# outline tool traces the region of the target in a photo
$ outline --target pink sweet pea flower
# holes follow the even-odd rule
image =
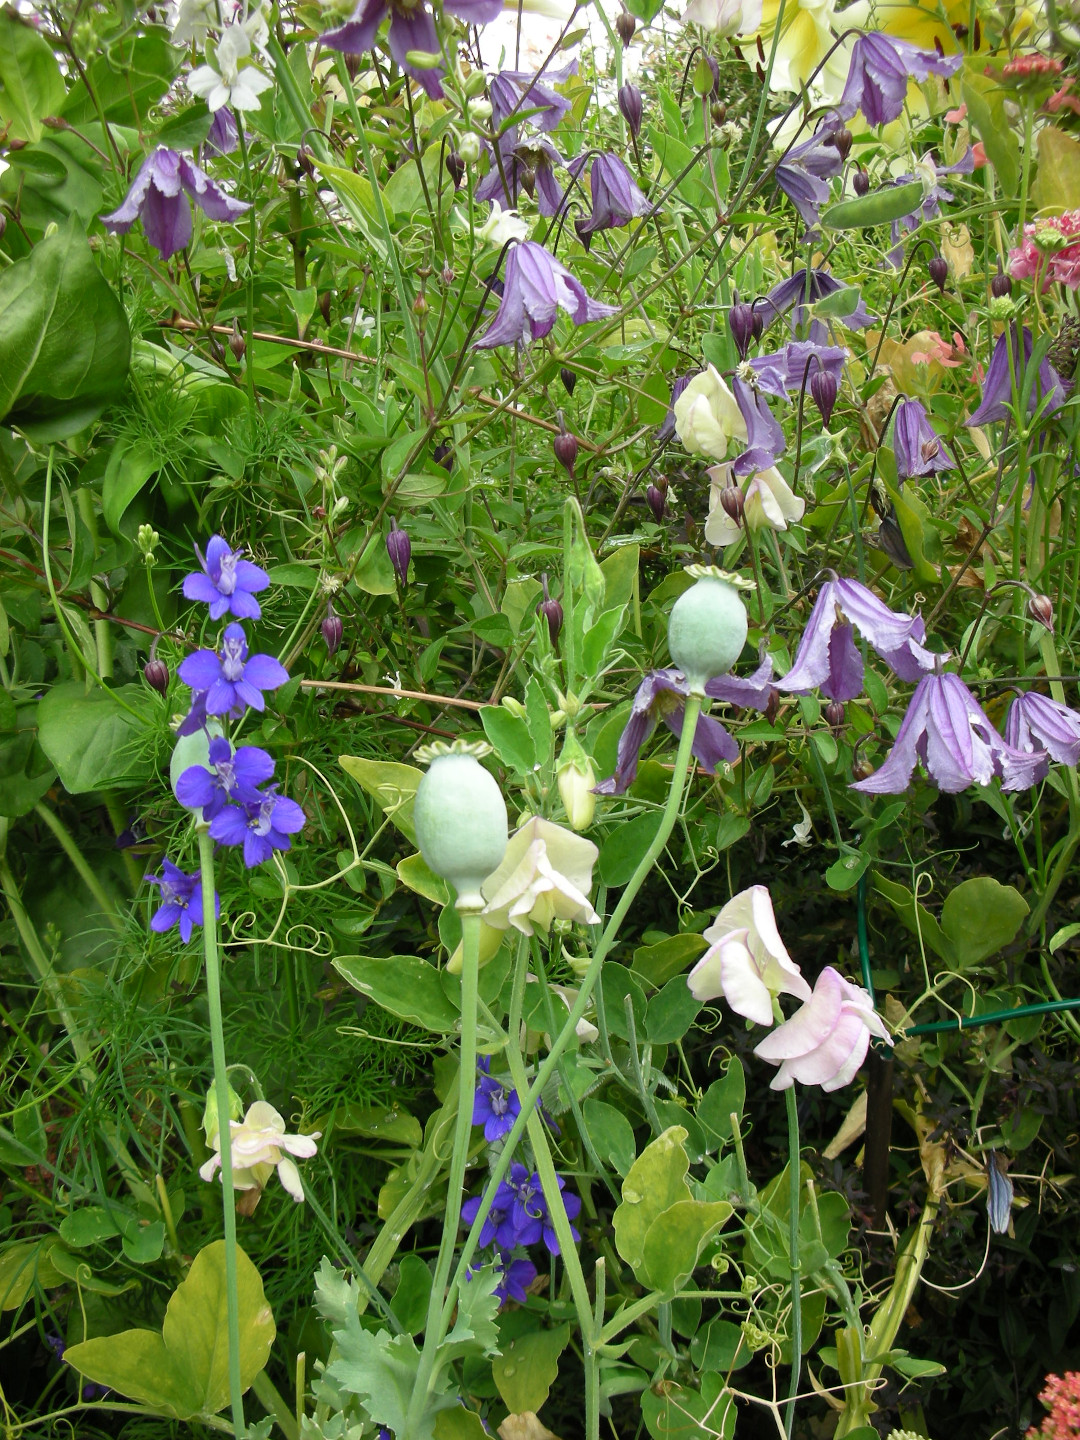
[[[766,1027],[774,1022],[773,999],[782,992],[809,1002],[812,993],[798,966],[790,959],[777,928],[769,891],[764,885],[755,885],[735,896],[723,907],[714,923],[703,934],[712,945],[686,979],[694,998],[704,1002],[722,995],[734,1011]]]
[[[832,967],[826,967],[818,977],[811,996],[789,1020],[779,1026],[754,1049],[756,1056],[781,1067],[771,1083],[771,1089],[787,1089],[795,1082],[821,1086],[826,1093],[850,1084],[866,1056],[871,1034],[892,1045],[891,1039],[866,990],[847,981]]]

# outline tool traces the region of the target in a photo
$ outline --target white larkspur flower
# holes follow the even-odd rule
[[[529,233],[529,224],[513,209],[503,210],[497,201],[493,200],[490,217],[476,232],[479,237],[488,243],[500,248],[509,240],[527,240]]]
[[[773,999],[782,992],[808,1002],[813,992],[797,966],[791,959],[779,935],[768,888],[757,884],[733,897],[720,911],[715,922],[702,933],[711,946],[687,977],[687,985],[696,999],[703,1002],[722,996],[735,1012],[763,1025],[773,1025]]]
[[[286,1134],[284,1118],[266,1101],[256,1101],[249,1108],[242,1121],[232,1121],[230,1125],[233,1188],[240,1191],[263,1190],[275,1168],[283,1186],[296,1202],[302,1202],[305,1197],[298,1170],[290,1155],[308,1159],[317,1152],[316,1142],[322,1132],[305,1135]],[[216,1130],[207,1141],[215,1153],[199,1170],[200,1177],[209,1183],[221,1164],[220,1135]]]
[[[482,893],[488,902],[481,915],[489,927],[504,930],[512,926],[526,935],[533,935],[535,927],[546,933],[555,919],[593,924],[600,920],[589,899],[593,870],[598,854],[597,846],[561,826],[534,816],[523,824],[511,838],[501,865],[483,882]]]

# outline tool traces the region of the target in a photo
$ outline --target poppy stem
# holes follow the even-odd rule
[[[788,1437],[792,1435],[795,1401],[799,1388],[801,1368],[802,1336],[800,1226],[801,1162],[797,1095],[795,1085],[791,1083],[785,1091],[788,1128],[788,1162],[790,1193],[789,1246],[791,1309],[790,1337],[791,1341],[791,1369],[785,1413],[785,1430]]]

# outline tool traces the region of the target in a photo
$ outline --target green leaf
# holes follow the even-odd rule
[[[396,575],[386,547],[385,541],[381,534],[374,534],[356,565],[354,580],[358,587],[366,593],[374,595],[391,595],[396,593],[397,584]]]
[[[17,707],[14,730],[0,735],[0,815],[16,818],[30,811],[55,781],[56,771],[38,742],[35,722],[38,705],[32,704]]]
[[[618,825],[606,839],[600,851],[598,867],[602,882],[610,888],[617,888],[627,884],[658,832],[662,818],[661,812],[650,812],[636,817],[632,820]]]
[[[424,773],[418,768],[394,762],[374,761],[361,757],[341,755],[338,763],[376,802],[400,831],[415,844],[416,838],[412,817],[415,794]]]
[[[669,937],[650,946],[640,947],[633,952],[632,971],[653,987],[660,988],[675,976],[681,975],[687,965],[699,958],[709,946],[700,934],[684,933]]]
[[[0,274],[0,417],[29,431],[45,426],[50,439],[66,438],[89,424],[124,389],[130,356],[130,337],[125,312],[97,267],[79,220],[75,217]]]
[[[536,763],[541,766],[546,765],[551,757],[552,745],[551,713],[541,685],[535,676],[531,676],[526,684],[525,695],[526,723],[534,749]]]
[[[728,1320],[717,1318],[697,1333],[691,1343],[690,1352],[695,1367],[701,1372],[724,1373],[741,1368],[751,1361],[753,1353],[744,1340],[740,1326]]]
[[[841,856],[825,871],[825,879],[831,889],[840,893],[846,892],[854,887],[870,865],[872,856],[866,853],[844,844]]]
[[[102,499],[102,513],[108,528],[115,534],[120,534],[120,521],[129,506],[160,466],[153,447],[147,441],[138,441],[128,444],[120,440],[111,452],[103,480]]]
[[[623,1182],[621,1191],[622,1199],[613,1216],[616,1248],[621,1257],[637,1271],[643,1264],[645,1240],[650,1227],[662,1212],[679,1202],[692,1197],[686,1178],[689,1162],[683,1143],[687,1136],[686,1128],[673,1125],[650,1143],[635,1161]]]
[[[61,1248],[58,1236],[49,1236],[45,1239],[18,1243],[0,1252],[0,1311],[14,1310],[21,1306],[35,1285],[47,1289],[57,1286],[65,1278],[52,1261],[51,1256],[56,1248]]]
[[[681,1039],[695,1019],[701,1007],[701,1002],[694,997],[689,988],[685,977],[679,975],[670,980],[648,1003],[645,1021],[645,1039],[654,1044],[671,1044]]]
[[[952,890],[944,901],[940,926],[952,946],[956,964],[962,969],[976,965],[1001,949],[1015,938],[1029,910],[1028,903],[1013,886],[1003,885],[993,878],[983,876],[966,880]]]
[[[55,687],[44,695],[38,706],[39,742],[69,793],[79,794],[105,788],[145,783],[153,773],[152,737],[153,717],[144,713],[150,703],[144,689],[130,684],[114,692],[98,688],[87,693],[82,683],[74,682]],[[132,714],[120,701],[143,713]]]
[[[697,1106],[696,1116],[714,1142],[710,1148],[716,1148],[717,1144],[728,1144],[733,1138],[731,1114],[741,1117],[745,1100],[745,1074],[741,1063],[737,1056],[730,1056],[724,1076],[711,1084]]]
[[[570,1325],[562,1325],[555,1329],[530,1331],[518,1336],[507,1344],[502,1354],[493,1360],[492,1374],[502,1400],[512,1414],[538,1411],[548,1398],[551,1387],[558,1375],[558,1361],[570,1338]]]
[[[599,676],[605,668],[611,647],[625,622],[626,606],[619,606],[602,612],[584,634],[581,655],[582,672],[590,677]]]
[[[19,18],[10,8],[0,11],[0,117],[8,126],[7,138],[35,142],[41,139],[43,133],[42,118],[58,114],[67,94],[61,72],[48,40]]]
[[[988,158],[994,170],[1006,200],[1012,200],[1018,193],[1020,176],[1020,157],[1017,137],[1005,111],[1006,93],[993,81],[972,68],[966,68],[961,78],[961,97],[967,108],[969,122],[983,143]]]
[[[432,873],[421,854],[417,853],[400,861],[396,867],[397,875],[407,887],[428,899],[431,903],[444,907],[451,902],[451,891],[446,881]]]
[[[466,1408],[462,1405],[455,1404],[448,1408],[440,1410],[435,1419],[433,1430],[434,1440],[488,1440],[489,1432],[477,1412]]]
[[[734,1398],[722,1391],[711,1403],[701,1392],[664,1380],[656,1389],[646,1389],[641,1396],[641,1408],[646,1427],[653,1440],[719,1440],[730,1440],[735,1428],[736,1413]]]
[[[1046,126],[1039,131],[1037,140],[1038,158],[1038,172],[1033,189],[1033,202],[1039,210],[1072,210],[1080,208],[1080,141],[1054,126]]]
[[[182,1420],[217,1414],[229,1403],[229,1353],[224,1241],[215,1241],[200,1251],[187,1275],[169,1300],[162,1331],[134,1330],[96,1338],[66,1349],[63,1360],[82,1376],[148,1406],[160,1414]],[[237,1249],[240,1326],[240,1368],[242,1388],[246,1390],[265,1367],[276,1332],[259,1274],[244,1252]]]
[[[349,984],[398,1017],[435,1033],[448,1033],[454,1030],[460,1019],[459,1012],[446,995],[438,970],[420,958],[403,956],[384,958],[353,956],[336,958],[332,963]]]
[[[689,1279],[706,1241],[723,1225],[733,1212],[733,1206],[726,1201],[706,1202],[685,1198],[668,1207],[650,1225],[643,1243],[643,1265],[636,1273],[643,1282],[664,1293],[674,1293]]]
[[[410,1335],[392,1336],[385,1330],[374,1333],[362,1329],[356,1311],[346,1317],[345,1328],[332,1332],[340,1354],[327,1368],[327,1376],[349,1393],[359,1396],[373,1422],[389,1427],[393,1433],[404,1434],[410,1401],[416,1384],[419,1352]],[[417,1440],[429,1440],[431,1432],[430,1420],[417,1435]]]
[[[137,35],[129,35],[112,43],[90,63],[87,74],[90,89],[80,80],[72,89],[64,106],[64,117],[79,127],[99,120],[99,106],[108,122],[142,129],[153,108],[169,88],[181,62],[182,54],[172,46],[167,31],[161,27],[152,27]],[[181,148],[176,141],[168,141],[176,148]]]
[[[921,938],[926,948],[948,962],[953,962],[954,956],[952,944],[944,934],[935,916],[923,906],[915,902],[912,893],[908,888],[890,880],[879,874],[874,875],[874,886],[878,893],[889,902],[907,929]]]
[[[635,1160],[636,1150],[633,1128],[625,1115],[613,1106],[594,1097],[589,1097],[584,1103],[582,1110],[588,1136],[601,1160],[611,1165],[622,1177],[627,1175]]]
[[[441,1344],[439,1351],[440,1364],[444,1365],[455,1359],[467,1356],[492,1356],[498,1351],[499,1335],[496,1321],[501,1301],[496,1292],[502,1278],[501,1268],[493,1264],[474,1269],[458,1287],[458,1306],[454,1325]]]
[[[390,1307],[405,1332],[415,1336],[423,1330],[432,1286],[432,1274],[427,1264],[416,1254],[405,1254],[399,1264],[399,1279]]]
[[[530,776],[536,763],[536,754],[528,725],[524,719],[500,705],[483,707],[480,712],[480,719],[488,739],[501,760],[523,778]]]
[[[626,1010],[626,1002],[629,998],[636,1036],[639,1042],[643,1039],[646,1004],[644,992],[630,970],[617,964],[609,962],[605,964],[601,972],[598,1002],[603,1005],[609,1031],[620,1038],[630,1040],[630,1030]]]
[[[640,560],[640,548],[637,544],[621,545],[600,564],[605,586],[605,601],[608,606],[620,608],[629,604],[636,591]]]
[[[67,1245],[77,1248],[84,1248],[115,1236],[120,1233],[114,1214],[99,1206],[88,1206],[72,1212],[59,1225],[59,1234]]]

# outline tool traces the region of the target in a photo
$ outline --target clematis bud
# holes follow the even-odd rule
[[[1054,614],[1052,602],[1046,594],[1032,594],[1029,599],[1027,607],[1029,616],[1045,627],[1052,634],[1054,630]]]
[[[853,141],[852,133],[845,127],[840,126],[831,131],[825,138],[825,143],[836,149],[839,153],[841,160],[845,160],[851,148]]]
[[[735,302],[729,311],[728,320],[730,330],[738,351],[740,359],[745,359],[753,336],[755,315],[753,307],[745,302]]]
[[[167,694],[170,678],[169,668],[164,661],[158,658],[151,658],[144,667],[144,677],[150,686],[163,696]]]
[[[830,372],[823,369],[817,371],[811,376],[810,387],[811,395],[821,415],[823,423],[828,428],[838,392],[838,382],[836,376]]]
[[[332,299],[331,292],[327,290],[322,292],[319,298],[318,303],[319,309],[325,323],[329,325],[331,319]]]
[[[452,150],[447,153],[444,163],[447,171],[453,183],[455,191],[459,190],[463,182],[466,168],[465,160],[456,150]]]
[[[566,429],[561,410],[557,414],[560,430],[553,443],[554,456],[572,478],[574,474],[574,470],[579,447],[577,439]]]
[[[404,588],[408,583],[408,574],[411,556],[411,542],[405,530],[399,527],[395,519],[391,519],[391,530],[386,539],[386,548],[400,584]]]
[[[934,255],[928,263],[928,272],[930,278],[943,295],[948,275],[948,264],[942,255]]]
[[[482,148],[479,136],[470,131],[461,136],[458,146],[458,156],[463,165],[475,164],[479,160]],[[475,104],[472,108],[475,113]]]
[[[1003,273],[999,273],[990,280],[990,290],[993,297],[997,299],[1007,298],[1011,293],[1012,282],[1009,276]]]
[[[643,105],[641,91],[631,83],[627,82],[618,90],[618,103],[620,111],[630,130],[632,136],[636,139],[640,131],[643,114]]]
[[[328,655],[332,656],[340,646],[343,636],[343,623],[341,618],[333,609],[332,605],[328,605],[327,614],[321,624],[320,629],[327,647]]]
[[[726,514],[737,526],[741,526],[744,513],[745,503],[743,494],[739,486],[735,484],[727,484],[720,492],[720,502]]]
[[[547,574],[543,574],[542,579],[544,599],[537,605],[537,612],[547,620],[552,647],[556,645],[563,623],[563,611],[559,602],[551,598],[549,594]]]
[[[868,173],[865,169],[859,168],[852,177],[852,186],[857,196],[862,196],[868,193],[870,188],[870,181]]]
[[[842,702],[834,699],[829,702],[825,709],[825,717],[828,724],[836,732],[843,727],[845,720],[845,708]]]
[[[433,447],[432,455],[435,462],[447,471],[448,473],[452,471],[453,465],[453,454],[451,445],[440,443]]]
[[[635,16],[624,10],[616,17],[615,28],[619,38],[623,45],[627,45],[631,43],[636,30]]]
[[[246,343],[239,329],[237,320],[234,316],[231,334],[228,340],[228,346],[237,362],[243,360],[246,350]]]
[[[655,520],[658,524],[662,522],[666,508],[666,499],[663,491],[657,485],[649,483],[646,493],[646,499]]]
[[[577,382],[577,376],[575,372],[566,367],[560,368],[560,379],[568,395],[572,396]]]

